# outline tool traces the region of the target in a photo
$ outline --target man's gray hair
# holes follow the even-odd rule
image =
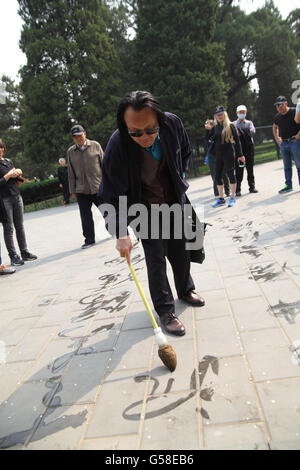
[[[60,158],[59,161],[60,165],[63,161],[66,162],[66,159],[64,158]]]

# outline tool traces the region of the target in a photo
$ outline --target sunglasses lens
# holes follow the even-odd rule
[[[153,134],[157,133],[159,129],[160,128],[153,128],[155,129],[151,129],[147,131],[146,130],[146,134],[150,135]]]
[[[145,132],[141,131],[137,132],[128,132],[128,134],[132,137],[138,138],[143,136],[144,134],[151,135],[157,133],[159,130],[159,128],[154,128],[152,129],[146,130]]]

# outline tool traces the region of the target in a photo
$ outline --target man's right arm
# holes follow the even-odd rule
[[[280,146],[282,142],[282,140],[280,136],[279,135],[279,130],[278,125],[274,123],[273,126],[273,132],[274,138],[278,146]]]
[[[119,212],[119,197],[128,195],[128,173],[125,155],[121,155],[120,143],[116,132],[110,139],[105,150],[102,166],[102,179],[98,193],[101,203],[99,208],[105,220],[106,228],[112,236],[116,238],[116,248],[119,252],[121,257],[125,257],[130,264],[130,255],[132,247],[132,243],[127,230],[127,212],[124,218]],[[106,204],[113,207],[112,215],[115,219],[111,224],[109,220],[110,218]]]

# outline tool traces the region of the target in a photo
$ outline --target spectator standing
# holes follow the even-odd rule
[[[58,172],[57,172],[60,185],[59,185],[63,192],[63,204],[65,205],[69,205],[70,203],[70,195],[68,177],[68,169],[66,164],[66,160],[64,158],[60,158],[59,161],[60,167],[58,168]]]
[[[218,200],[211,206],[216,207],[221,206],[225,204],[224,193],[224,185],[222,177],[225,168],[227,174],[230,182],[230,186],[231,196],[228,203],[228,207],[232,207],[235,203],[236,181],[235,169],[236,159],[244,163],[246,158],[243,155],[240,142],[235,125],[230,122],[228,115],[223,106],[218,105],[215,110],[214,124],[209,126],[210,128],[208,138],[215,140],[216,162],[215,177],[216,179],[219,196]]]
[[[213,125],[213,120],[207,120],[205,124],[205,145],[207,154],[206,155],[206,159],[210,169],[210,173],[213,181],[213,186],[214,194],[217,198],[219,196],[215,174],[216,158],[215,147],[215,143],[213,139],[209,139],[209,131]],[[227,197],[230,195],[230,191],[228,178],[226,173],[225,166],[222,177],[224,184],[225,193]]]
[[[276,107],[278,112],[275,116],[273,126],[273,134],[276,141],[281,150],[283,159],[285,179],[285,184],[283,188],[279,190],[280,194],[286,193],[293,190],[292,179],[292,161],[294,160],[297,169],[299,185],[300,183],[300,121],[299,110],[296,116],[296,109],[288,106],[288,100],[282,95],[277,97],[274,104]]]
[[[255,187],[254,168],[254,142],[253,137],[256,132],[256,130],[252,121],[246,119],[247,112],[247,108],[245,105],[241,105],[236,108],[237,115],[237,119],[234,123],[237,129],[241,144],[243,154],[245,158],[245,162],[247,173],[247,179],[250,193],[258,193],[258,191]],[[237,178],[236,196],[241,196],[241,184],[243,179],[244,171],[244,165],[240,165],[238,161],[236,161],[236,180]]]
[[[22,169],[15,169],[13,162],[9,159],[3,157],[6,150],[4,142],[0,138],[0,197],[2,200],[5,208],[6,218],[3,224],[4,238],[7,250],[11,261],[11,265],[23,265],[25,261],[37,260],[37,256],[28,251],[24,227],[23,216],[23,202],[18,185],[17,180],[22,174]],[[21,258],[17,254],[14,242],[14,228],[15,230],[18,243],[21,254]]]
[[[86,132],[81,125],[74,125],[71,130],[72,137],[75,144],[68,149],[67,153],[68,169],[69,189],[71,194],[77,198],[79,207],[83,233],[85,241],[81,248],[84,249],[92,247],[95,243],[95,235],[94,222],[92,212],[92,205],[95,204],[97,208],[99,205],[98,191],[102,175],[102,168],[103,151],[100,144],[96,141],[90,140],[86,138]]]

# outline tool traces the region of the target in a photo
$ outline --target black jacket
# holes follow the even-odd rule
[[[121,134],[119,130],[116,130],[111,137],[107,145],[104,155],[102,173],[102,179],[98,194],[100,198],[101,204],[107,203],[113,205],[116,210],[117,221],[116,226],[116,233],[110,233],[114,236],[119,234],[119,196],[127,196],[127,202],[129,207],[133,204],[142,202],[142,188],[141,173],[142,151],[141,147],[129,137],[128,133]],[[166,112],[164,118],[163,122],[160,126],[160,140],[173,187],[176,195],[176,202],[180,203],[182,207],[186,204],[191,204],[185,194],[189,186],[187,182],[183,177],[183,173],[187,171],[191,152],[190,142],[181,120],[178,116]],[[197,262],[202,262],[204,258],[204,253],[203,248],[200,250],[191,251],[191,260]],[[196,223],[197,215],[193,209],[193,222]],[[132,219],[127,218],[126,224],[129,225]],[[108,214],[103,212],[104,217]]]
[[[227,154],[234,154],[236,158],[243,156],[243,153],[240,140],[235,126],[232,122],[230,125],[234,141],[234,143],[228,142],[223,142],[222,138],[222,134],[223,126],[218,124],[213,126],[211,130],[206,132],[205,139],[208,145],[213,145],[213,152],[210,147],[210,153],[217,156]]]
[[[2,200],[1,195],[0,196],[0,222],[3,223],[8,221],[8,220],[5,209],[4,204]],[[4,186],[6,183],[5,179],[3,178],[4,177],[0,178],[0,188]]]

